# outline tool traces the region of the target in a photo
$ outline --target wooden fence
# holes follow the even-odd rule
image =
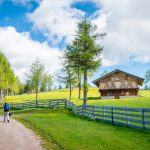
[[[66,108],[70,110],[75,114],[79,116],[82,116],[93,120],[107,122],[116,125],[125,126],[135,128],[139,128],[146,129],[150,130],[150,108],[134,108],[122,107],[98,106],[86,105],[77,106],[71,102],[67,100],[62,100],[58,99],[60,100],[47,100],[31,101],[23,103],[10,103],[10,108],[15,109],[37,108]]]

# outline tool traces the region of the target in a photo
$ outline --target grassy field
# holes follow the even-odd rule
[[[149,150],[150,146],[150,132],[146,131],[131,129],[124,127],[113,126],[105,123],[93,121],[78,117],[75,116],[68,111],[63,109],[56,110],[40,109],[33,110],[27,110],[17,111],[15,118],[25,124],[27,127],[32,129],[35,133],[41,137],[43,142],[43,146],[47,149],[56,149],[83,150],[124,150],[128,149],[129,150]]]
[[[111,105],[118,106],[122,106],[137,107],[150,108],[150,90],[141,90],[140,89],[139,94],[141,97],[135,98],[116,100],[101,100],[99,99],[99,95],[98,88],[89,88],[88,95],[88,104],[92,105],[113,106]],[[39,100],[54,99],[59,99],[63,98],[70,99],[68,98],[69,94],[69,89],[60,89],[62,90],[57,90],[49,92],[41,93],[39,93]],[[35,100],[35,94],[23,94],[25,95],[10,96],[6,97],[6,100],[4,101],[10,102],[14,102],[18,103],[19,102],[23,102],[33,100]],[[71,101],[77,105],[81,105],[83,103],[83,99],[78,99],[78,90],[79,89],[75,88],[72,93],[72,97]]]

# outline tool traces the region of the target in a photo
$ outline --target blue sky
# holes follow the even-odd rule
[[[46,39],[41,32],[35,31],[37,32],[32,31],[32,23],[27,21],[26,17],[26,13],[32,12],[33,11],[38,7],[38,3],[34,2],[34,1],[30,3],[32,5],[28,6],[23,6],[22,4],[16,3],[15,4],[11,1],[9,1],[5,0],[0,6],[0,26],[2,27],[6,26],[11,26],[15,27],[18,32],[23,32],[25,31],[30,32],[32,39],[35,40],[41,41],[41,42],[46,40]]]
[[[72,40],[72,36],[75,32],[77,22],[86,15],[92,22],[98,26],[98,32],[106,32],[107,34],[103,41],[98,41],[104,48],[101,58],[102,58],[102,66],[94,73],[92,78],[88,81],[91,81],[99,77],[102,72],[106,70],[109,72],[115,69],[120,69],[139,76],[143,78],[145,73],[150,67],[150,51],[149,49],[150,45],[148,40],[150,36],[150,30],[149,1],[147,0],[144,5],[142,2],[131,2],[128,0],[121,3],[119,0],[115,0],[113,4],[111,1],[87,0],[57,0],[53,1],[43,0],[44,1],[36,0],[29,1],[25,0],[0,0],[0,49],[9,59],[16,74],[23,80],[24,76],[23,75],[33,60],[37,57],[44,63],[47,69],[51,74],[55,74],[62,67],[59,58],[62,54],[65,47]]]

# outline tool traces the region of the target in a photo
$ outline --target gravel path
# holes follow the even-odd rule
[[[10,123],[4,123],[3,121],[3,117],[0,117],[0,150],[43,150],[39,139],[36,137],[32,131],[28,129],[23,125],[17,121],[13,119],[10,120]]]

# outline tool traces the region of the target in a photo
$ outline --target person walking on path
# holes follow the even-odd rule
[[[5,103],[4,106],[4,121],[5,123],[7,119],[8,123],[9,123],[9,111],[10,109],[8,103]]]

